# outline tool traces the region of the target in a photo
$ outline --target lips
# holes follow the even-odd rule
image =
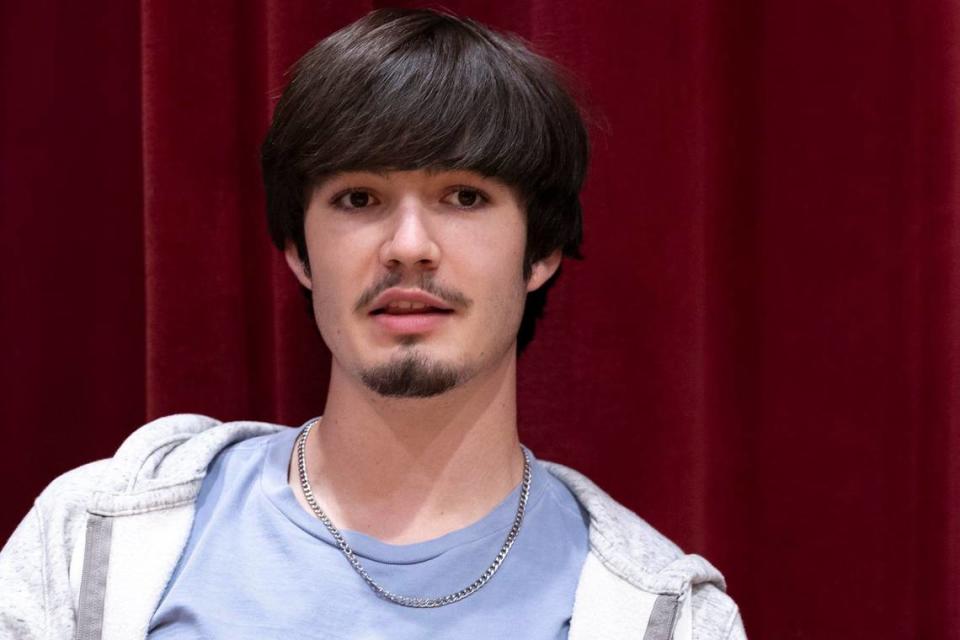
[[[406,300],[397,300],[389,303],[385,306],[374,310],[372,313],[377,314],[384,313],[392,315],[403,315],[423,313],[453,313],[451,309],[438,307],[429,305],[419,302],[413,302]]]
[[[442,300],[419,289],[406,289],[392,288],[385,291],[372,302],[370,314],[379,327],[389,333],[396,334],[412,334],[429,332],[441,326],[456,312]]]
[[[442,300],[419,289],[410,289],[390,288],[377,297],[370,305],[371,313],[382,313],[395,314],[418,313],[430,311],[452,311],[451,307]]]
[[[441,313],[439,314],[453,313],[453,311],[448,309],[440,309],[432,307],[410,308],[399,308],[387,307],[389,308],[378,309],[372,312],[372,315],[384,314],[393,315],[407,315],[426,314]]]
[[[443,311],[439,310],[427,311],[421,310],[416,312],[396,313],[383,312],[370,314],[380,328],[391,334],[408,334],[425,333],[438,328],[449,321],[454,312],[450,310]]]

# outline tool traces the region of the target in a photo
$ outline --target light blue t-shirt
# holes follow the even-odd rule
[[[578,579],[588,548],[588,520],[573,495],[530,454],[533,469],[526,518],[507,558],[485,587],[457,603],[429,610],[403,607],[378,597],[352,568],[323,524],[298,503],[288,483],[288,466],[299,429],[292,429],[243,441],[224,450],[211,465],[198,497],[196,517],[187,545],[149,627],[149,638],[257,640],[298,638],[372,640],[496,638],[545,639],[566,638]],[[462,529],[425,542],[395,546],[357,532],[343,531],[346,539],[374,580],[390,591],[405,595],[435,597],[458,591],[478,578],[496,556],[515,517],[520,486],[482,519]]]

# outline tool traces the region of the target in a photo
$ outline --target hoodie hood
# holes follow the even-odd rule
[[[547,469],[569,487],[590,516],[590,542],[592,550],[610,571],[642,590],[660,594],[681,594],[696,584],[711,583],[725,592],[726,584],[722,574],[703,557],[693,554],[684,554],[682,550],[641,518],[617,502],[584,475],[563,465],[546,462]]]
[[[113,458],[90,463],[60,476],[48,486],[0,554],[0,635],[13,630],[15,637],[100,637],[111,640],[145,637],[150,619],[188,539],[194,517],[194,504],[210,463],[223,449],[237,442],[289,428],[280,425],[247,421],[224,423],[202,415],[178,414],[152,421],[130,435]],[[736,604],[723,593],[724,579],[704,558],[685,554],[650,525],[611,498],[583,475],[559,464],[544,462],[548,471],[568,486],[589,516],[590,547],[576,592],[569,640],[634,638],[688,640],[739,640],[745,637]]]
[[[109,469],[102,477],[90,503],[89,511],[98,515],[115,516],[177,506],[194,500],[211,461],[223,449],[239,441],[276,432],[290,427],[254,421],[221,422],[211,417],[194,414],[174,414],[151,422],[131,434],[109,462]],[[617,502],[584,475],[568,467],[543,460],[546,469],[566,484],[590,516],[590,547],[607,569],[636,587],[655,594],[681,594],[693,584],[711,583],[723,590],[726,586],[722,574],[705,559],[697,555],[685,555],[680,548],[631,511]]]
[[[243,421],[224,423],[206,416],[193,414],[175,414],[155,420],[138,429],[125,440],[113,458],[107,462],[108,467],[92,497],[88,509],[91,513],[107,516],[118,516],[172,507],[193,501],[198,493],[209,464],[218,453],[232,444],[250,438],[273,433],[289,427],[261,422]]]

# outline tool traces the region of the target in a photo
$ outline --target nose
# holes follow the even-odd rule
[[[428,209],[417,199],[411,197],[400,202],[391,217],[392,226],[381,248],[381,262],[390,269],[406,268],[424,271],[436,269],[440,258],[440,248],[431,234],[428,223]]]

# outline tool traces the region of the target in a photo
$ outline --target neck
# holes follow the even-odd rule
[[[521,480],[523,464],[516,423],[516,358],[512,352],[495,371],[477,376],[450,391],[433,398],[400,399],[377,396],[334,362],[327,402],[321,422],[312,430],[305,449],[309,480],[320,505],[338,528],[358,531],[392,544],[408,544],[438,537],[479,520],[505,498]],[[291,465],[291,483],[299,500],[304,504],[295,463]]]

